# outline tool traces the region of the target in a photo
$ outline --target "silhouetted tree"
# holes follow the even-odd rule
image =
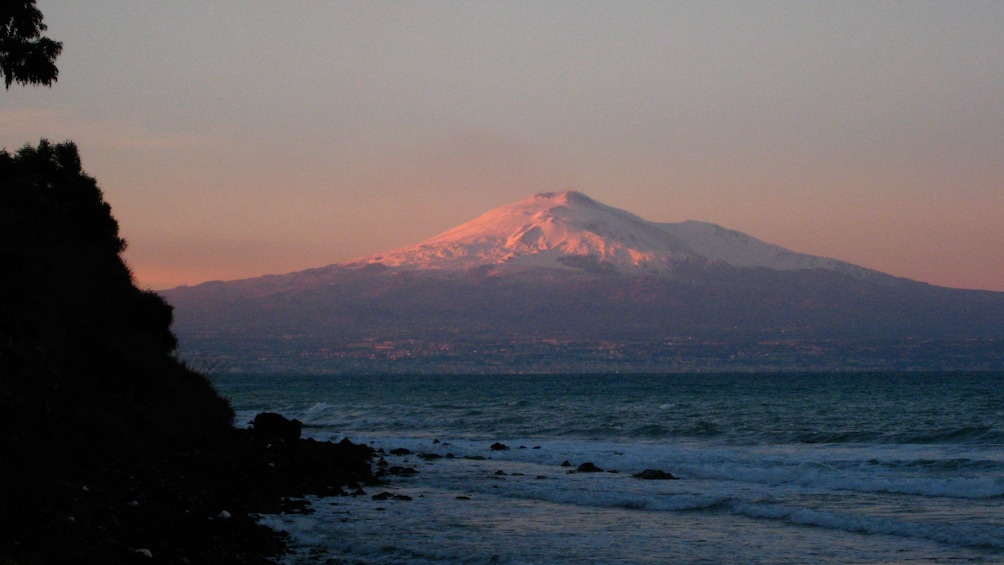
[[[70,141],[54,144],[43,138],[36,148],[26,144],[12,157],[3,150],[0,162],[6,180],[0,198],[27,197],[27,191],[33,191],[35,198],[44,199],[45,203],[61,216],[66,226],[74,231],[79,238],[99,246],[110,254],[118,254],[126,248],[126,242],[120,238],[118,224],[111,214],[111,210],[95,180],[83,171],[76,144]]]
[[[1,0],[0,5],[0,73],[4,78],[6,89],[14,82],[24,85],[39,84],[50,86],[57,80],[58,72],[55,61],[62,49],[62,43],[41,35],[48,28],[42,21],[44,15],[37,9],[35,0]]]
[[[4,436],[4,426],[56,426],[60,420],[51,416],[57,412],[76,429],[123,438],[131,434],[188,435],[229,427],[233,413],[226,401],[217,396],[203,376],[188,369],[173,356],[178,342],[171,331],[172,307],[156,294],[136,287],[132,275],[120,254],[126,243],[96,181],[83,171],[76,145],[71,142],[54,144],[42,139],[37,146],[26,145],[13,154],[0,149],[0,441]],[[61,411],[20,410],[12,399],[45,395],[52,406],[61,405]]]

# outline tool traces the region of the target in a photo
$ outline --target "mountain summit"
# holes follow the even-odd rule
[[[469,269],[489,266],[504,267],[510,270],[530,267],[608,271],[636,275],[672,276],[675,266],[718,263],[734,267],[759,267],[787,271],[819,268],[850,274],[859,278],[880,278],[880,273],[835,260],[798,253],[756,239],[747,235],[706,222],[654,223],[625,211],[602,204],[577,191],[540,194],[493,210],[417,245],[358,259],[348,265],[378,264],[409,269]]]
[[[542,193],[521,201],[492,210],[473,220],[434,237],[418,245],[366,258],[359,263],[380,263],[388,266],[427,269],[463,269],[494,265],[525,267],[573,268],[587,259],[593,264],[627,273],[640,272],[662,273],[671,270],[672,264],[700,258],[684,242],[665,230],[630,213],[601,204],[578,191]]]
[[[307,271],[173,289],[162,294],[175,306],[176,331],[185,353],[243,371],[444,373],[472,372],[553,372],[811,369],[815,370],[1004,368],[1004,293],[947,289],[888,275],[835,260],[798,253],[704,221],[657,224],[572,191],[540,194],[493,210],[417,245]]]

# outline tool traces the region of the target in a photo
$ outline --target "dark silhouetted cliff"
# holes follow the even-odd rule
[[[203,377],[180,364],[172,354],[177,342],[171,331],[172,309],[156,294],[138,289],[120,255],[126,244],[118,235],[118,226],[94,179],[83,173],[76,147],[72,143],[52,144],[43,140],[37,148],[26,146],[13,155],[0,152],[0,368],[0,423],[7,469],[10,456],[39,458],[38,449],[78,450],[81,457],[92,456],[90,443],[96,441],[126,452],[145,448],[149,443],[198,436],[228,428],[233,415],[227,402],[218,396]]]
[[[14,154],[0,151],[0,563],[126,563],[152,555],[160,562],[199,563],[261,563],[285,548],[280,535],[256,524],[252,513],[281,510],[283,497],[306,493],[339,494],[339,485],[370,481],[370,449],[345,442],[337,445],[298,439],[275,448],[275,442],[232,427],[233,410],[202,375],[175,359],[176,338],[171,332],[172,310],[157,294],[137,288],[120,254],[126,245],[96,182],[82,171],[77,149],[72,143],[52,144],[43,140],[37,147],[26,146]]]

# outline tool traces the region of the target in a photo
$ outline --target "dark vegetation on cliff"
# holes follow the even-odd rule
[[[368,447],[276,438],[232,428],[233,410],[203,376],[175,358],[176,339],[171,330],[172,308],[155,293],[137,288],[121,254],[126,244],[95,180],[83,172],[77,148],[71,143],[52,144],[44,140],[36,147],[26,146],[14,153],[0,151],[0,563],[128,562],[156,557],[159,562],[197,563],[262,562],[284,550],[281,536],[254,524],[252,513],[282,511],[285,497],[308,493],[339,494],[342,486],[371,481]]]
[[[26,146],[13,155],[0,153],[0,293],[3,297],[0,306],[0,363],[3,373],[2,415],[10,449],[29,450],[43,439],[66,450],[87,449],[87,437],[99,437],[123,453],[141,449],[149,436],[168,441],[218,432],[229,427],[233,414],[228,404],[213,391],[203,376],[185,367],[172,355],[177,343],[170,329],[172,310],[156,293],[138,289],[120,255],[126,244],[95,180],[83,173],[77,150],[73,143],[53,144],[43,140],[37,148]]]

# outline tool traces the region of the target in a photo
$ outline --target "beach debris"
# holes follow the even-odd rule
[[[493,451],[500,451],[509,450],[508,446],[498,442],[491,444],[490,449]]]

